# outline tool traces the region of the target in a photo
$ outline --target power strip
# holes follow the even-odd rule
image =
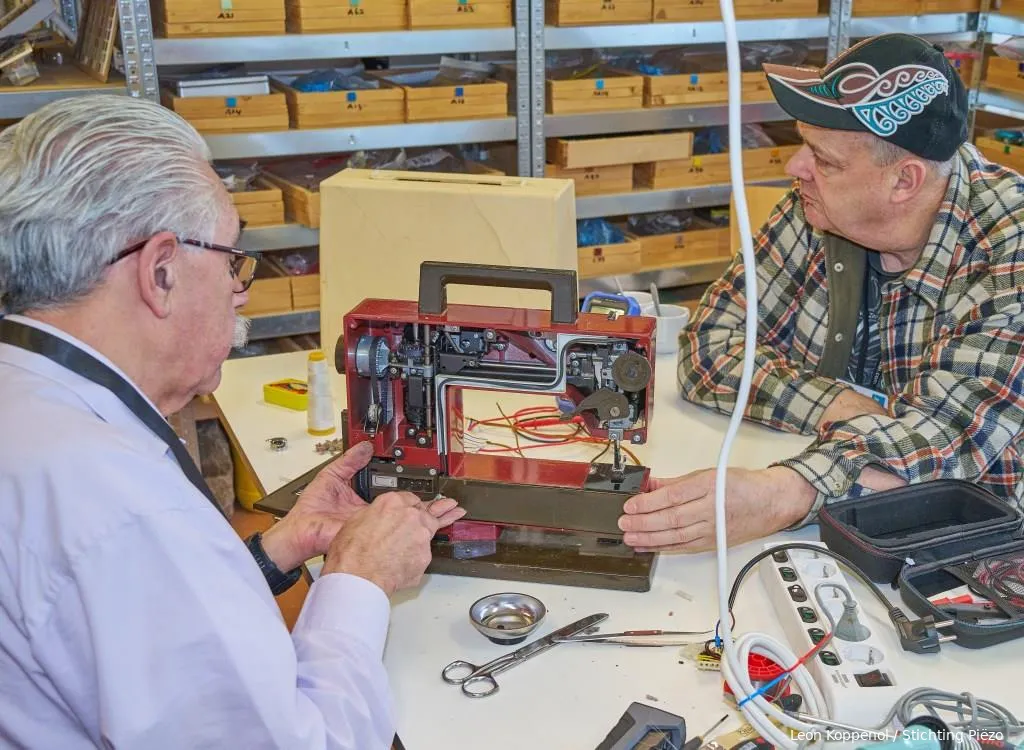
[[[824,695],[831,719],[855,726],[873,727],[881,723],[905,690],[897,684],[892,665],[893,657],[873,631],[880,626],[875,622],[869,623],[858,600],[858,619],[873,632],[868,638],[859,642],[841,640],[834,636],[826,646],[806,662],[806,666]],[[825,636],[829,628],[829,619],[820,609],[814,594],[815,587],[825,581],[845,586],[856,599],[856,593],[834,560],[809,550],[785,549],[765,557],[759,564],[762,579],[794,653],[799,655],[807,652]],[[826,587],[821,590],[821,597],[837,622],[842,614],[845,595],[837,589]],[[768,544],[763,548],[768,549],[778,545]],[[813,543],[826,549],[825,544]]]

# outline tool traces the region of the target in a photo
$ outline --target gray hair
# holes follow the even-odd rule
[[[955,156],[945,161],[937,161],[924,159],[901,147],[872,134],[865,135],[869,139],[875,162],[879,166],[884,167],[891,166],[906,158],[911,157],[923,160],[935,176],[939,178],[948,178],[952,172]]]
[[[211,242],[225,200],[218,198],[216,182],[209,172],[210,151],[193,127],[175,113],[156,104],[126,96],[94,95],[60,100],[43,107],[0,135],[0,312],[14,313],[62,306],[84,298],[97,288],[110,262],[122,250],[161,231],[169,231]]]

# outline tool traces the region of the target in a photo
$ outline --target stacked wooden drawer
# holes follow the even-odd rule
[[[159,36],[168,38],[191,37],[283,34],[286,30],[285,0],[153,0],[152,7],[154,32]]]
[[[653,159],[685,159],[692,153],[693,135],[688,132],[668,132],[621,136],[548,139],[546,151],[548,159],[545,176],[574,180],[576,196],[629,192],[633,187],[633,172],[635,164],[648,162]]]
[[[660,160],[636,165],[634,169],[634,184],[635,188],[660,189],[695,187],[730,183],[729,153],[725,153],[694,155],[687,158]],[[774,126],[762,125],[777,145],[755,148],[743,149],[743,165],[745,180],[760,181],[786,178],[785,166],[800,148],[799,139],[791,125]]]

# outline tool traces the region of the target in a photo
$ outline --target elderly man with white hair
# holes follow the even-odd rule
[[[464,514],[450,499],[423,505],[410,493],[389,493],[367,506],[348,483],[371,456],[367,445],[356,446],[320,474],[287,517],[267,532],[242,542],[227,522],[194,464],[164,419],[195,396],[213,391],[230,348],[245,343],[246,325],[235,311],[244,304],[259,256],[236,249],[240,219],[214,170],[205,143],[184,120],[161,106],[125,97],[96,96],[51,103],[0,136],[0,381],[0,746],[73,749],[78,748],[389,748],[395,732],[382,654],[389,614],[388,594],[417,584],[429,560],[432,534]],[[303,560],[326,553],[323,575],[313,585],[291,635],[272,596],[294,583]]]

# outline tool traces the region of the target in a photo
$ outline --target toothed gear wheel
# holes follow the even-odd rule
[[[357,373],[361,376],[368,377],[373,374],[379,377],[383,375],[387,369],[390,352],[385,339],[379,336],[362,335],[357,343],[355,355]]]
[[[652,369],[648,360],[635,352],[627,352],[616,359],[611,368],[613,381],[626,392],[638,392],[644,389],[650,383],[652,375]]]
[[[393,401],[391,387],[391,383],[389,378],[384,378],[376,382],[377,394],[377,401],[381,410],[379,425],[384,425],[389,424],[392,420],[394,415],[393,411]]]

